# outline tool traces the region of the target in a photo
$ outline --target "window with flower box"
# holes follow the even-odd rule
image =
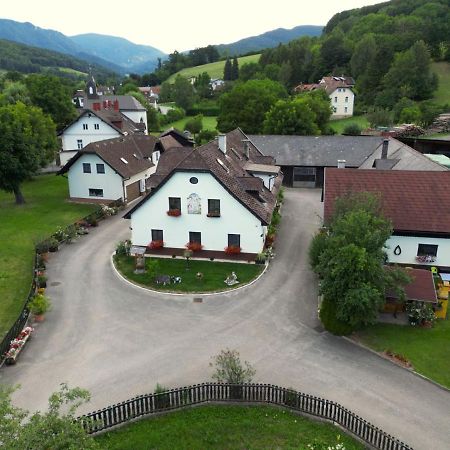
[[[218,199],[208,199],[208,212],[207,216],[210,217],[220,217],[220,200]]]
[[[180,216],[181,214],[181,198],[179,197],[169,197],[169,209],[166,213],[170,216]]]
[[[152,228],[151,233],[152,241],[163,241],[163,230],[153,229]]]
[[[421,262],[425,263],[434,262],[436,259],[438,249],[438,245],[430,244],[418,244],[418,249],[416,259],[417,262]]]

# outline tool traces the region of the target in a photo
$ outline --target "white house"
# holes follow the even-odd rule
[[[353,116],[355,95],[354,94],[353,89],[355,82],[353,78],[344,76],[338,77],[331,76],[329,77],[323,77],[318,83],[312,84],[301,84],[294,88],[294,91],[298,93],[310,91],[318,89],[324,89],[329,96],[332,109],[332,119],[344,118]]]
[[[424,171],[358,170],[347,169],[325,168],[324,198],[324,219],[326,224],[332,216],[334,202],[336,198],[351,192],[371,192],[381,196],[381,202],[384,214],[391,219],[393,226],[393,234],[386,243],[389,262],[406,265],[433,266],[444,268],[450,268],[450,192],[450,171]]]
[[[70,199],[76,201],[104,202],[121,199],[126,202],[134,200],[146,192],[147,182],[151,174],[155,172],[160,155],[157,138],[152,136],[136,135],[132,135],[91,143],[77,153],[60,171],[59,175],[68,174]]]
[[[163,241],[167,254],[182,254],[186,244],[193,242],[203,246],[202,256],[211,257],[225,256],[225,247],[240,247],[243,255],[249,258],[262,251],[267,231],[276,202],[276,197],[282,181],[282,175],[278,167],[273,164],[273,158],[263,156],[250,142],[242,131],[237,129],[207,144],[197,148],[187,147],[171,149],[162,154],[156,173],[149,179],[153,190],[124,216],[131,221],[131,235],[132,245],[146,247],[153,241]],[[244,167],[250,163],[258,164],[258,173],[271,177],[270,188],[266,186],[263,179],[250,173]]]

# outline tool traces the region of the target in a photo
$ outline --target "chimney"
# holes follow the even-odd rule
[[[119,111],[119,103],[117,99],[114,101],[114,109],[115,111]]]
[[[381,159],[387,159],[388,155],[389,140],[388,139],[384,139],[382,145]]]
[[[103,102],[103,109],[107,109],[107,102],[105,99]]]
[[[227,150],[226,141],[226,135],[224,134],[219,134],[218,137],[218,145],[220,150],[221,150],[225,155]]]
[[[120,120],[115,120],[110,122],[112,123],[112,124],[119,129],[122,129],[122,121]]]
[[[342,169],[346,167],[346,160],[338,160],[337,163],[337,168]]]
[[[244,153],[247,160],[249,159],[250,147],[250,140],[247,139],[243,139],[242,141],[244,145]]]

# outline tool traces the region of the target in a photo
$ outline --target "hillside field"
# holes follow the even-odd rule
[[[170,76],[168,79],[169,82],[173,82],[178,74],[184,77],[188,78],[192,76],[196,76],[204,72],[207,72],[211,78],[222,78],[225,62],[224,60],[212,63],[183,69],[180,71]],[[239,66],[247,63],[258,62],[261,55],[259,54],[254,55],[246,56],[238,58],[238,62]]]
[[[438,88],[435,92],[433,98],[435,102],[441,105],[450,104],[450,63],[446,62],[437,62],[432,64],[432,68],[433,72],[437,74],[439,79],[439,84]]]

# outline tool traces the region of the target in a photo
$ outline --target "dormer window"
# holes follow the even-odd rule
[[[128,162],[125,158],[121,157],[120,159],[124,164],[128,164]]]
[[[217,160],[216,160],[221,167],[228,173],[229,173],[229,169],[228,168],[221,159],[217,158]]]

